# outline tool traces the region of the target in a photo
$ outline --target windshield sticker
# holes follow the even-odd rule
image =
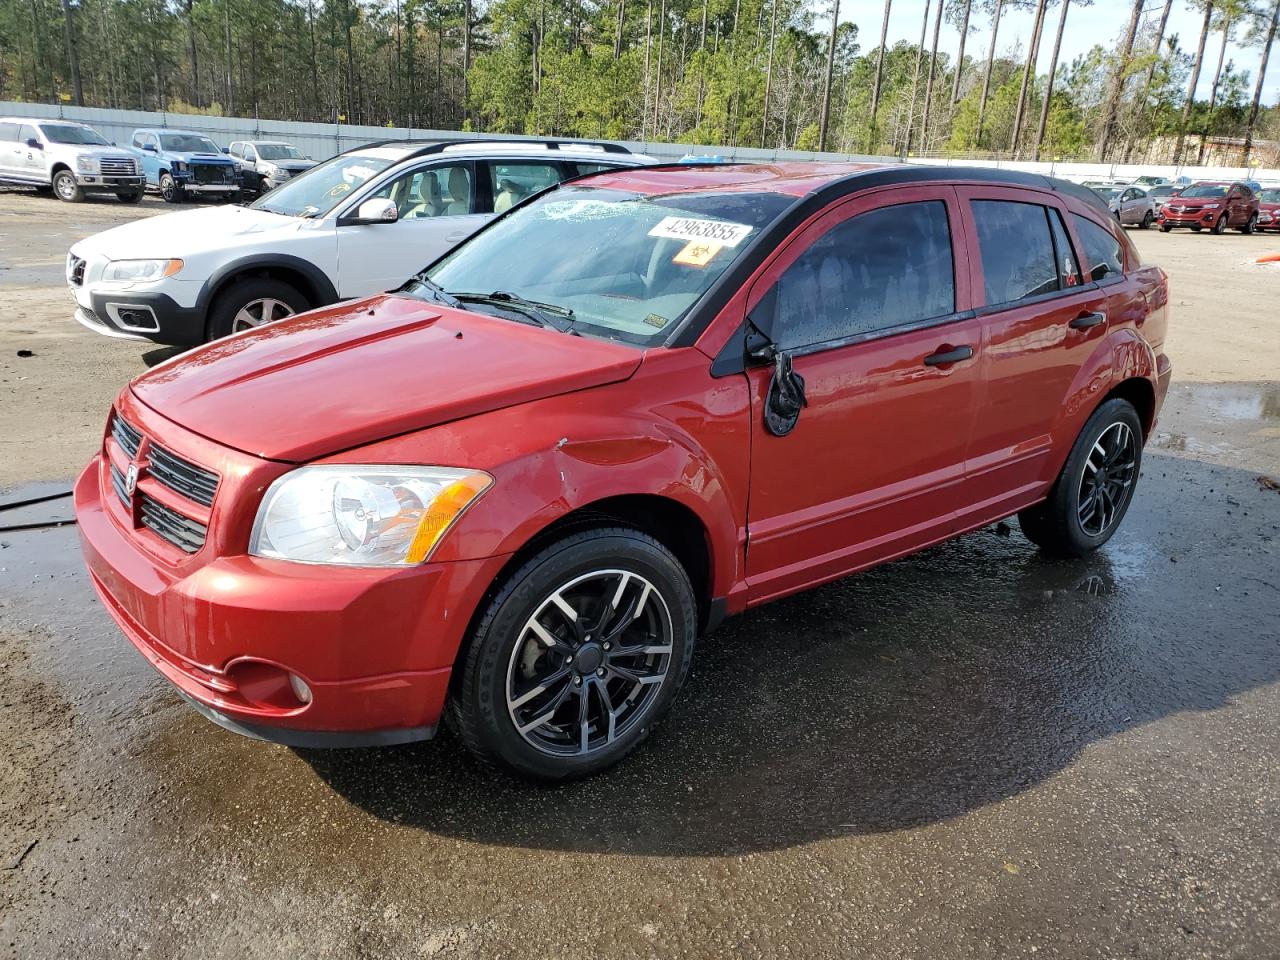
[[[753,226],[723,221],[706,220],[681,217],[665,217],[648,232],[649,236],[675,239],[712,241],[723,246],[736,247],[752,232]]]
[[[719,253],[723,245],[719,243],[701,240],[690,240],[671,260],[675,264],[703,268]]]
[[[644,318],[644,322],[649,325],[659,328],[664,327],[669,321],[669,319],[660,315],[650,313]]]

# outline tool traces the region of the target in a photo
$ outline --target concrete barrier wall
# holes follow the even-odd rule
[[[241,139],[277,139],[290,141],[315,160],[324,159],[361,144],[384,139],[435,141],[454,139],[480,139],[489,135],[440,130],[318,123],[149,112],[0,101],[0,115],[50,119],[58,118],[88,123],[116,144],[128,144],[133,130],[140,127],[165,127],[195,131],[207,135],[221,147]],[[1280,183],[1280,169],[1198,166],[1100,164],[1096,163],[911,158],[908,163],[993,167],[1046,174],[1074,180],[1097,179],[1129,180],[1140,175],[1187,176],[1193,179],[1248,179]],[[848,161],[903,162],[893,157],[648,142],[623,142],[630,150],[673,161],[687,154],[714,155],[737,161]],[[511,136],[503,139],[518,140],[531,138]]]

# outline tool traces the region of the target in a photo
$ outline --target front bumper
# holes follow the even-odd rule
[[[1212,226],[1222,213],[1222,209],[1176,212],[1170,212],[1167,208],[1162,212],[1160,222],[1164,225],[1173,227],[1186,226]]]
[[[142,175],[126,176],[91,174],[77,172],[75,176],[78,184],[85,189],[132,191],[145,188],[145,179]]]
[[[121,289],[96,290],[89,286],[72,284],[69,288],[76,307],[74,315],[77,321],[90,330],[114,338],[181,346],[194,346],[205,342],[205,317],[202,309],[182,307],[167,293]]]
[[[136,526],[112,487],[105,462],[121,455],[110,440],[76,481],[74,501],[85,560],[94,586],[105,607],[135,647],[206,716],[234,732],[299,746],[350,746],[404,742],[431,736],[444,707],[452,665],[476,607],[506,558],[431,564],[408,568],[343,568],[274,561],[249,556],[230,544],[246,534],[250,518],[226,518],[229,503],[252,502],[282,466],[218,447],[193,435],[174,438],[172,424],[160,441],[170,450],[215,468],[223,475],[210,519],[210,541],[190,556],[177,555],[147,528]],[[126,406],[128,420],[149,436],[166,423],[134,402]],[[302,679],[311,693],[306,701],[290,690],[289,675]],[[142,475],[146,483],[146,448],[142,448]]]

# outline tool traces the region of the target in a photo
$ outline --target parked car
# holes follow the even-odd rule
[[[1245,234],[1253,233],[1258,221],[1259,211],[1258,199],[1244,182],[1210,181],[1199,181],[1183,189],[1176,199],[1166,203],[1160,215],[1160,230],[1166,233],[1173,228],[1185,226],[1196,232],[1208,226],[1214,234],[1222,234],[1230,226]]]
[[[315,166],[316,162],[307,157],[295,145],[280,141],[234,141],[225,151],[237,162],[241,175],[243,188],[259,195],[274,189],[294,176]]]
[[[1173,181],[1169,178],[1161,176],[1151,175],[1145,175],[1135,178],[1132,182],[1134,185],[1145,188],[1168,185],[1171,185]]]
[[[431,736],[445,715],[474,754],[525,776],[552,781],[587,775],[620,760],[666,715],[688,671],[696,639],[728,615],[887,561],[1018,513],[1023,531],[1046,551],[1080,557],[1108,542],[1134,497],[1143,452],[1168,388],[1166,276],[1140,259],[1094,195],[1063,181],[1000,170],[888,165],[779,163],[619,170],[567,182],[508,212],[394,293],[319,310],[197,349],[143,374],[118,395],[99,451],[75,485],[75,507],[92,583],[129,640],[212,721],[242,733],[305,746],[401,743]]]
[[[1157,216],[1163,207],[1171,198],[1180,194],[1183,188],[1171,183],[1157,185],[1147,189],[1147,194],[1153,201]]]
[[[105,231],[71,246],[66,269],[79,323],[107,335],[187,346],[342,299],[366,296],[402,285],[409,277],[533,190],[582,173],[653,162],[619,147],[553,141],[481,142],[472,140],[455,143],[383,143],[349,151],[295,177],[249,206],[193,210],[137,221]]]
[[[1259,205],[1257,230],[1273,230],[1280,231],[1280,187],[1264,187],[1258,194]]]
[[[128,203],[141,201],[143,194],[143,180],[136,161],[128,151],[116,148],[91,127],[78,123],[3,116],[0,120],[0,183],[34,186],[38,189],[51,189],[55,196],[66,202],[81,202],[87,193],[107,192]]]
[[[1116,188],[1104,194],[1100,193],[1108,202],[1108,208],[1117,221],[1124,225],[1136,225],[1143,229],[1149,229],[1156,217],[1156,204],[1143,188],[1136,186],[1129,186]]]
[[[192,196],[209,196],[225,200],[236,199],[240,190],[240,176],[235,162],[223,154],[212,140],[197,132],[164,128],[134,130],[131,142],[140,158],[148,187],[157,190],[166,202],[178,203]]]

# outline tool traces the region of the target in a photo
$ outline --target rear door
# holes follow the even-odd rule
[[[1055,433],[1077,373],[1107,331],[1108,274],[1100,274],[1102,283],[1083,277],[1064,208],[1053,194],[999,187],[973,186],[960,188],[968,236],[972,238],[968,261],[983,331],[984,402],[974,433],[961,509],[963,527],[1008,516],[1039,497],[1060,465],[1053,462]]]
[[[5,121],[0,123],[0,175],[15,175],[17,171],[19,142],[18,138],[19,124]]]
[[[343,298],[365,296],[396,288],[484,224],[491,215],[485,213],[476,185],[475,165],[470,160],[453,160],[416,166],[387,181],[383,186],[346,207],[338,221],[339,295]],[[400,217],[395,223],[358,224],[347,221],[365,200],[383,197],[395,201]]]
[[[980,323],[968,311],[969,277],[953,247],[952,232],[960,230],[954,189],[942,186],[891,189],[841,203],[793,237],[751,288],[751,321],[769,334],[803,380],[806,403],[791,431],[780,437],[766,425],[765,411],[775,367],[762,363],[747,369],[752,401],[752,441],[747,564],[750,602],[759,602],[915,549],[950,534],[979,392]]]

